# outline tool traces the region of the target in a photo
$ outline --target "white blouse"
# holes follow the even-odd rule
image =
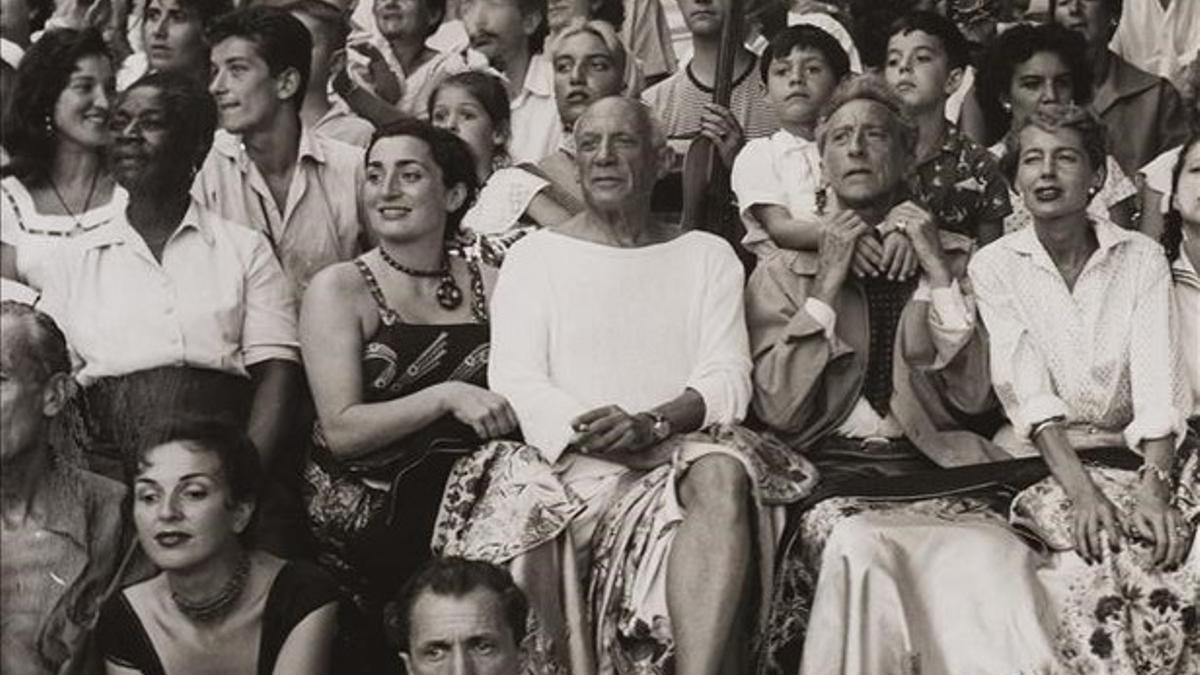
[[[816,218],[816,192],[821,183],[821,161],[817,144],[781,129],[768,137],[751,139],[736,156],[731,175],[731,186],[737,197],[739,209],[746,233],[740,243],[761,259],[778,249],[763,224],[756,219],[750,210],[753,205],[777,205],[786,208],[792,218]]]
[[[992,382],[1020,440],[1027,441],[1033,425],[1060,415],[1069,422],[1091,425],[1103,430],[1122,431],[1129,447],[1136,450],[1142,441],[1174,433],[1177,443],[1184,438],[1190,395],[1181,369],[1179,345],[1172,330],[1172,305],[1168,264],[1159,244],[1139,233],[1123,230],[1108,220],[1093,220],[1099,244],[1071,291],[1031,227],[1009,234],[977,252],[968,267],[980,312],[990,336]]]

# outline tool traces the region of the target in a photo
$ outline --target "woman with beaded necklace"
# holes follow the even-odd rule
[[[65,239],[101,226],[123,210],[126,198],[105,167],[104,149],[109,140],[107,124],[114,82],[111,59],[101,34],[93,29],[81,30],[60,29],[48,31],[29,49],[18,68],[10,112],[3,133],[11,159],[0,185],[0,237],[4,250],[3,276],[23,281],[36,273],[37,262]]]
[[[455,461],[487,440],[509,435],[518,425],[507,400],[485,388],[490,336],[486,304],[494,283],[495,269],[457,255],[459,223],[477,193],[478,179],[474,159],[466,143],[448,131],[408,119],[379,128],[368,147],[361,203],[380,245],[354,260],[330,266],[313,278],[302,303],[301,345],[319,420],[304,477],[310,526],[317,540],[319,561],[332,571],[374,625],[381,625],[382,606],[430,556],[429,541],[446,480]],[[383,631],[360,639],[377,647]]]
[[[156,443],[141,450],[133,486],[133,518],[142,548],[161,573],[111,596],[103,608],[96,632],[108,675],[213,672],[303,675],[328,674],[338,620],[338,591],[325,573],[309,563],[289,562],[251,547],[246,540],[264,475],[252,442],[237,428],[210,420],[184,419],[167,423]]]

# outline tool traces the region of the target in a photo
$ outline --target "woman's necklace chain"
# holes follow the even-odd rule
[[[51,189],[62,206],[67,213],[75,222],[78,227],[82,228],[82,224],[77,214],[72,210],[59,190],[52,177],[49,180]],[[97,170],[93,172],[89,189],[80,214],[87,213],[94,195],[100,173],[101,171]]]
[[[221,589],[212,597],[196,601],[189,600],[172,589],[171,596],[174,603],[181,612],[190,619],[199,623],[211,622],[228,614],[241,595],[246,585],[251,567],[251,558],[249,552],[243,551],[231,577]]]
[[[448,254],[444,254],[441,267],[436,270],[420,270],[406,266],[393,258],[381,245],[378,250],[383,261],[394,269],[407,275],[419,278],[441,278],[435,296],[439,305],[448,311],[452,311],[460,307],[463,301],[463,293],[451,273]],[[472,269],[472,290],[474,297],[471,309],[476,320],[482,323],[487,323],[486,305],[482,301],[483,294],[482,281],[476,270]]]

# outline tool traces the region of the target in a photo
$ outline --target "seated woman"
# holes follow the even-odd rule
[[[747,316],[754,360],[755,410],[762,421],[820,468],[822,481],[815,494],[792,511],[760,659],[764,673],[881,675],[918,671],[931,674],[1035,672],[1053,663],[1052,651],[1040,626],[1029,576],[1033,553],[1005,526],[1002,494],[993,487],[1014,472],[1005,465],[987,465],[1010,455],[966,427],[964,420],[995,407],[987,375],[987,347],[964,271],[974,243],[968,236],[942,231],[929,211],[909,200],[903,177],[916,149],[917,130],[904,105],[881,78],[865,76],[845,80],[825,107],[817,137],[830,196],[824,212],[819,255],[788,250],[761,261],[747,285]],[[908,238],[921,274],[910,280],[853,275],[854,261],[869,240],[876,244],[884,236]]]
[[[501,272],[494,299],[492,387],[510,399],[533,452],[490,445],[461,464],[448,488],[434,544],[437,552],[510,565],[537,614],[540,644],[574,672],[676,672],[680,674],[746,672],[745,651],[760,591],[770,586],[778,505],[804,497],[816,477],[804,459],[737,426],[750,397],[749,365],[742,305],[743,269],[730,247],[713,235],[651,219],[650,192],[668,157],[665,140],[644,103],[623,97],[609,97],[593,103],[575,125],[576,162],[589,208],[558,228],[531,233],[513,248]]]
[[[108,119],[114,84],[111,58],[101,34],[94,29],[82,30],[59,29],[47,31],[26,53],[17,70],[13,91],[4,104],[8,109],[3,134],[5,148],[11,153],[11,164],[5,167],[0,187],[0,243],[3,249],[0,276],[34,285],[38,262],[54,252],[66,239],[91,231],[117,218],[128,200],[123,189],[117,186],[105,162],[105,150],[109,140]]]
[[[96,633],[108,675],[161,675],[187,672],[322,675],[330,674],[338,613],[338,594],[335,584],[318,568],[305,563],[289,562],[254,548],[247,540],[264,476],[254,445],[239,429],[209,420],[183,420],[167,422],[154,444],[138,451],[138,470],[133,481],[133,517],[141,547],[161,573],[111,596],[102,609]]]
[[[298,374],[295,304],[288,282],[265,237],[243,226],[228,222],[196,206],[188,195],[192,180],[210,145],[217,118],[214,100],[193,80],[177,73],[154,73],[139,79],[123,93],[109,122],[114,138],[108,157],[116,180],[129,194],[129,203],[108,225],[75,237],[44,265],[41,288],[45,309],[59,321],[77,359],[77,379],[85,386],[76,412],[87,430],[84,451],[94,471],[124,480],[135,467],[130,452],[149,443],[153,422],[182,410],[219,416],[246,429],[267,467],[272,469]]]
[[[1193,433],[1200,434],[1200,349],[1188,348],[1200,344],[1200,131],[1195,131],[1182,147],[1168,184],[1171,196],[1170,208],[1164,218],[1164,228],[1161,241],[1171,266],[1178,331],[1178,340],[1183,352],[1185,368],[1192,393],[1193,406],[1189,414],[1189,424]]]
[[[998,158],[1014,149],[1014,132],[1035,112],[1071,104],[1085,105],[1092,100],[1092,69],[1087,59],[1086,44],[1081,35],[1057,24],[1019,25],[1000,35],[990,46],[980,71],[976,93],[985,117],[994,133],[1002,138],[988,149]],[[1116,161],[1110,157],[1106,159],[1105,181],[1092,192],[1089,210],[1098,217],[1109,219],[1123,227],[1132,227],[1137,189]],[[1018,194],[1012,198],[1013,213],[1005,219],[1005,233],[1028,227],[1033,220]]]
[[[1087,211],[1088,193],[1104,182],[1105,134],[1097,119],[1082,110],[1070,108],[1057,114],[1033,116],[1018,129],[1014,180],[1034,218],[1034,227],[1007,235],[979,252],[970,264],[970,275],[991,341],[991,372],[996,391],[1013,425],[996,437],[1016,454],[1041,455],[1052,475],[1019,493],[1011,507],[1011,518],[1046,545],[1036,572],[1049,615],[1058,620],[1053,637],[1062,664],[1071,673],[1191,673],[1200,669],[1200,634],[1194,622],[1200,607],[1200,547],[1193,546],[1194,522],[1200,514],[1200,458],[1185,437],[1191,404],[1171,317],[1171,275],[1161,248],[1142,234],[1126,231]]]
[[[495,282],[495,269],[451,254],[460,221],[478,189],[475,164],[466,143],[450,133],[410,119],[378,129],[367,151],[362,203],[379,246],[352,261],[331,266],[316,276],[305,294],[301,319],[301,343],[319,420],[303,478],[310,527],[317,540],[320,562],[332,571],[379,633],[362,639],[382,639],[381,608],[430,556],[429,542],[440,500],[453,462],[486,440],[504,436],[516,429],[517,419],[504,398],[486,389],[489,342],[488,301]]]

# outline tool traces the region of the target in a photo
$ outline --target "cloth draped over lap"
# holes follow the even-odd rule
[[[592,542],[587,569],[579,570],[569,527],[587,505],[560,480],[556,469],[532,446],[496,441],[458,462],[448,482],[432,543],[434,554],[463,556],[509,566],[531,599],[531,630],[526,645],[528,672],[617,673],[632,672],[670,672],[673,645],[666,608],[661,599],[671,541],[684,512],[674,488],[689,465],[705,455],[719,453],[738,458],[750,476],[755,505],[753,532],[761,594],[755,601],[760,624],[765,618],[782,505],[802,500],[815,486],[818,474],[809,462],[769,435],[759,435],[739,426],[716,424],[697,432],[675,436],[665,442],[674,446],[671,461],[649,471],[629,471],[622,479],[622,487],[603,513]]]

